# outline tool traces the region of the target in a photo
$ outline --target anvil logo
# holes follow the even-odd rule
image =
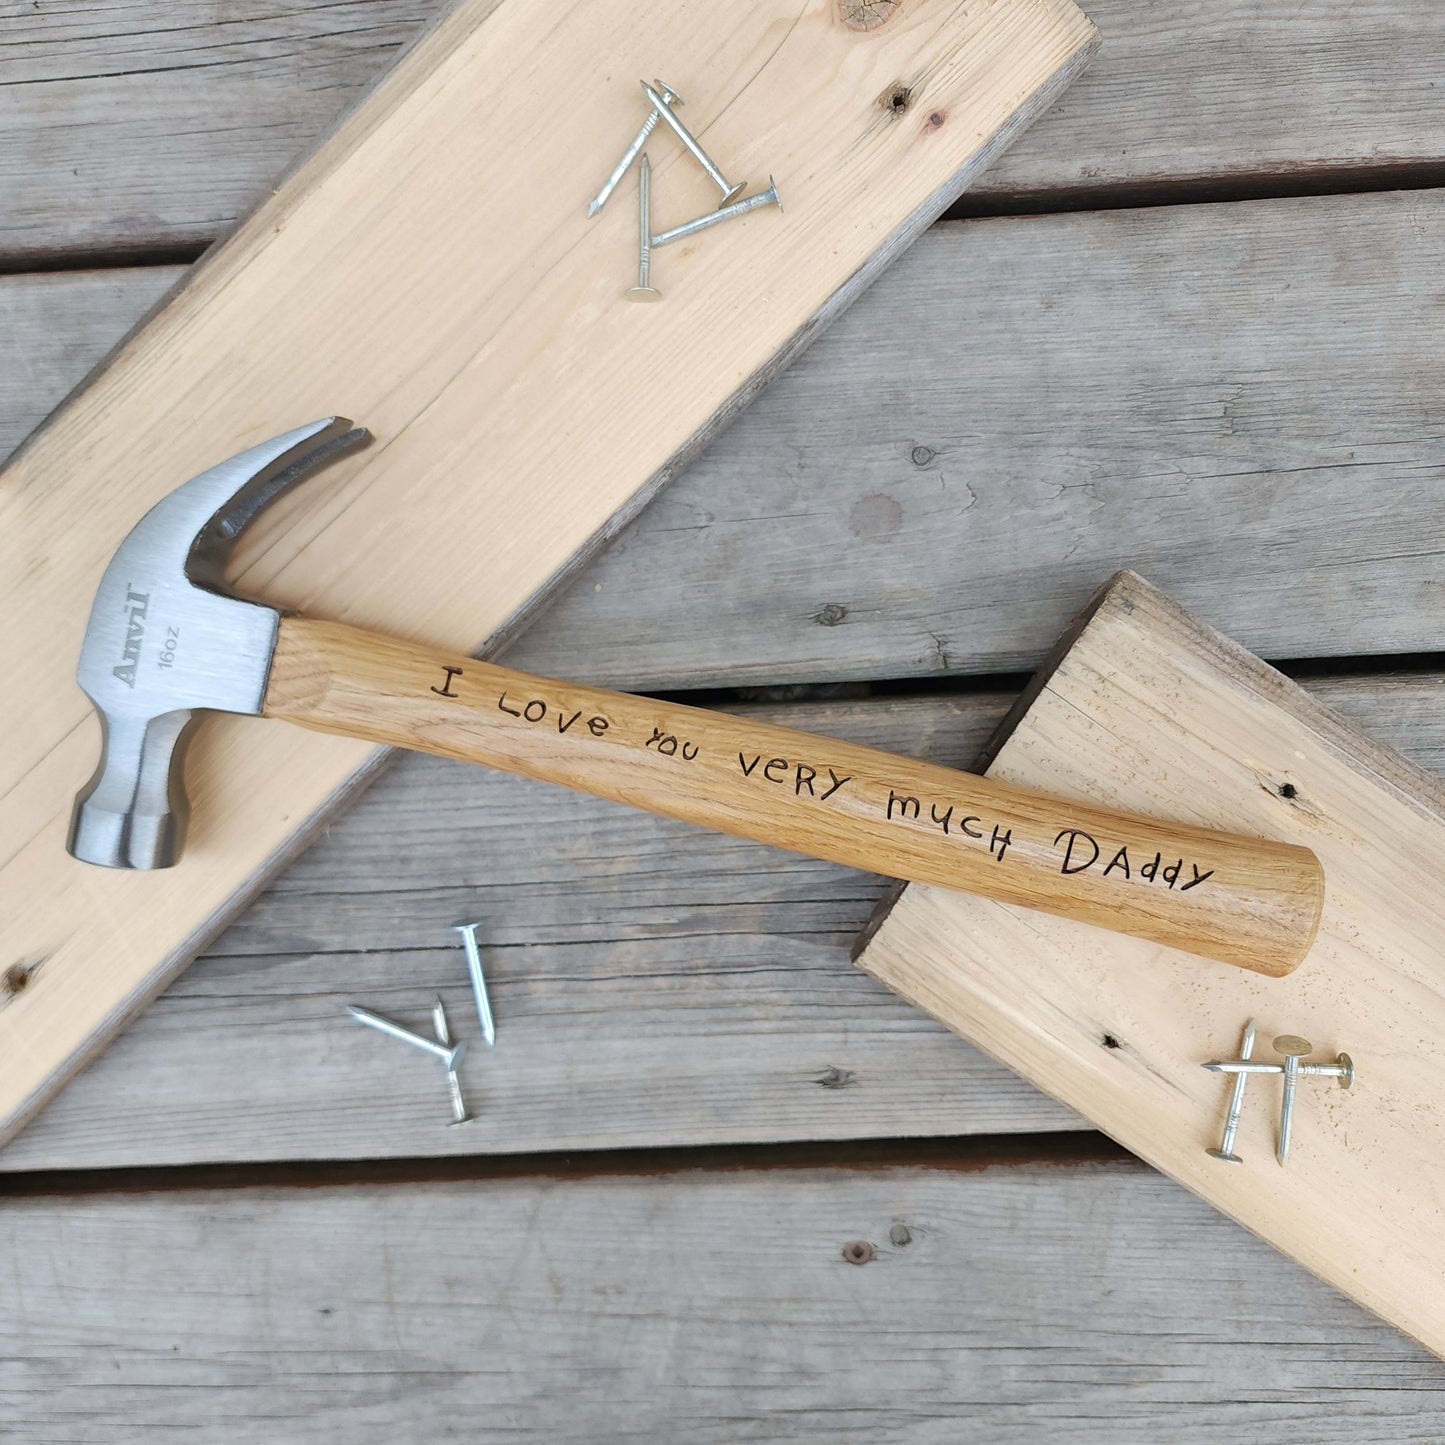
[[[145,622],[149,601],[149,593],[138,593],[132,589],[127,592],[125,603],[127,615],[127,626],[122,663],[112,669],[113,675],[129,687],[134,687],[145,628]]]

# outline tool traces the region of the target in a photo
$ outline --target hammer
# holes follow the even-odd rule
[[[222,571],[237,536],[270,502],[306,475],[369,440],[366,432],[335,416],[274,437],[188,480],[154,506],[121,543],[101,579],[83,643],[77,679],[100,713],[102,761],[76,800],[68,844],[74,858],[115,868],[154,869],[175,864],[185,839],[183,752],[198,709],[266,716],[320,730],[489,765],[857,868],[974,893],[1120,931],[1262,973],[1283,976],[1303,959],[1319,926],[1324,878],[1316,856],[1306,848],[1131,815],[840,741],[680,705],[537,677],[338,624],[301,618],[227,593]]]

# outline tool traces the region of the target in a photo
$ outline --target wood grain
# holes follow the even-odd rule
[[[549,679],[325,621],[292,616],[281,618],[263,709],[265,716],[326,732],[504,769],[738,836],[896,878],[948,887],[1090,923],[1271,976],[1285,975],[1303,960],[1319,928],[1324,882],[1317,858],[1302,846],[1181,826],[1166,817],[1130,814],[1005,785],[917,760],[698,708]]]
[[[0,4],[0,71],[8,80],[7,146],[0,156],[0,255],[16,258],[198,246],[212,240],[269,193],[278,175],[310,148],[437,9],[434,0],[295,0],[281,9],[248,0],[96,0],[64,8],[6,0]],[[1434,61],[1445,42],[1445,16],[1434,0],[1361,0],[1347,7],[1302,7],[1284,0],[1093,0],[1088,9],[1107,42],[1091,73],[974,190],[991,206],[1048,205],[1212,188],[1244,190],[1426,184],[1441,168],[1445,142]]]
[[[1130,939],[1103,949],[1081,927],[926,888],[908,887],[860,953],[861,965],[1315,1272],[1438,1352],[1445,1350],[1445,1318],[1435,1284],[1445,1260],[1438,1039],[1445,1030],[1445,906],[1436,878],[1445,828],[1445,785],[1329,713],[1276,672],[1203,626],[1140,580],[1125,575],[1101,594],[1072,646],[1034,681],[989,771],[1015,781],[1171,811],[1204,825],[1231,825],[1310,842],[1325,866],[1325,918],[1309,959],[1289,980],[1256,980],[1203,965],[1184,978],[1156,950]],[[1218,1140],[1223,1097],[1218,1078],[1198,1067],[1207,1059],[1232,1057],[1244,1019],[1257,1015],[1263,1041],[1288,1032],[1312,1039],[1326,1058],[1347,1050],[1361,1067],[1361,1079],[1348,1094],[1330,1084],[1301,1090],[1291,1157],[1282,1169],[1273,1157],[1273,1114],[1258,1088],[1235,1147],[1243,1166],[1222,1165],[1203,1151]]]
[[[349,411],[379,438],[367,455],[272,513],[236,561],[241,583],[277,603],[469,650],[498,635],[670,473],[932,218],[1088,57],[1095,34],[1069,0],[957,5],[917,0],[880,31],[860,35],[840,25],[828,0],[750,9],[745,27],[723,12],[661,8],[652,31],[656,54],[707,56],[706,76],[687,97],[695,128],[742,176],[775,172],[793,200],[786,217],[758,213],[734,224],[729,248],[675,247],[665,307],[630,308],[621,297],[632,266],[634,219],[615,208],[588,222],[599,135],[627,139],[637,94],[609,78],[629,52],[638,9],[615,0],[555,12],[541,0],[473,1],[448,16],[273,200],[197,271],[186,288],[10,465],[0,480],[0,573],[24,581],[22,612],[7,631],[9,688],[0,722],[0,828],[7,839],[0,922],[7,958],[35,979],[0,1016],[0,1135],[8,1134],[123,1018],[173,974],[374,764],[374,750],[283,729],[211,727],[191,757],[188,787],[204,828],[179,868],[143,879],[102,874],[64,859],[60,844],[69,794],[90,769],[98,739],[70,675],[98,574],[121,536],[157,497],[209,464],[306,417]],[[671,153],[657,168],[656,190],[680,208],[698,208],[691,159]],[[901,75],[916,76],[920,111],[895,114],[878,99]],[[553,125],[536,125],[537,96],[562,88],[570,103]]]
[[[0,1170],[64,1169],[308,1158],[339,1159],[1079,1129],[1084,1123],[850,965],[850,946],[887,886],[882,880],[487,769],[404,755],[82,1074],[0,1153]],[[744,709],[743,716],[970,767],[1012,698],[968,692],[954,697],[889,698]],[[356,1002],[424,1028],[432,996],[442,992],[459,1037],[478,1035],[453,923],[478,918],[498,1030],[496,1050],[474,1049],[462,1068],[476,1123],[451,1130],[440,1080],[429,1067],[351,1023],[343,1008]],[[1445,774],[1445,678],[1423,675],[1311,680],[1310,691],[1422,766]]]
[[[1292,1435],[1313,1445],[1397,1445],[1445,1433],[1445,1384],[1437,1361],[1163,1179],[1133,1164],[972,1169],[962,1166],[727,1170],[286,1190],[268,1188],[8,1199],[1,1270],[7,1283],[3,1401],[10,1441],[147,1445],[165,1434],[206,1445],[266,1445],[303,1436],[319,1445],[378,1445],[464,1433],[470,1441],[645,1442],[931,1445],[964,1439],[998,1445],[1191,1445]],[[872,1248],[866,1265],[845,1262],[848,1245]]]
[[[1444,476],[1445,403],[1429,384],[1442,318],[1430,300],[1445,210],[1439,193],[1418,192],[949,224],[932,230],[582,573],[508,655],[532,671],[637,690],[1031,669],[1104,575],[1134,565],[1205,619],[1269,658],[1436,651],[1445,635],[1445,596],[1436,584],[1445,551],[1445,515],[1435,501]],[[161,283],[141,270],[116,276],[0,278],[10,332],[0,334],[0,392],[19,386],[18,410],[0,411],[0,449],[40,417],[150,301]],[[30,359],[57,380],[48,392],[20,383]]]

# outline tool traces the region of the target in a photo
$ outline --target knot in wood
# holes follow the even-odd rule
[[[839,0],[838,11],[843,23],[851,29],[864,32],[877,29],[888,21],[899,7],[903,0]]]

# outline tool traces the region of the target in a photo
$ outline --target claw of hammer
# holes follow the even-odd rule
[[[100,767],[77,798],[67,847],[79,860],[122,868],[167,868],[180,856],[187,814],[180,774],[184,745],[197,707],[247,714],[260,713],[280,615],[276,609],[225,594],[223,569],[236,539],[255,516],[279,494],[330,460],[367,442],[369,434],[334,416],[284,433],[218,464],[164,497],[141,519],[114,555],[99,585],[83,645],[77,679],[99,712],[103,735]]]

